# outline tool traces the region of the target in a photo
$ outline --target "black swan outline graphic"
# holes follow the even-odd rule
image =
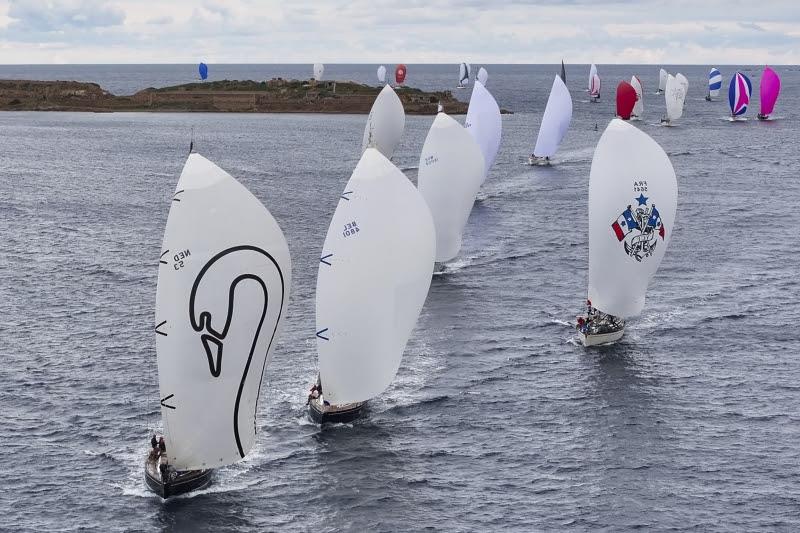
[[[240,457],[245,457],[239,434],[238,416],[241,397],[250,366],[268,309],[269,301],[269,291],[264,281],[256,274],[240,274],[229,285],[227,312],[223,328],[220,332],[212,327],[212,314],[208,311],[201,311],[196,321],[195,302],[197,292],[204,275],[221,259],[233,253],[244,251],[252,251],[263,255],[278,272],[281,283],[281,298],[276,322],[264,357],[255,404],[257,408],[261,385],[269,351],[274,340],[277,329],[281,319],[286,292],[283,272],[274,257],[263,249],[249,245],[241,245],[226,249],[211,258],[202,268],[196,277],[192,287],[189,302],[189,319],[194,331],[201,333],[201,341],[205,350],[211,375],[215,378],[221,376],[224,341],[230,327],[235,300],[235,291],[238,284],[245,280],[255,280],[261,287],[264,294],[264,304],[236,395],[233,417],[233,431]]]

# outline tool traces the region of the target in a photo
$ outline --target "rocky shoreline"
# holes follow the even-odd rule
[[[265,82],[230,80],[187,84],[170,87],[145,89],[129,96],[119,96],[106,91],[96,83],[63,81],[0,80],[0,111],[159,112],[226,112],[367,114],[381,88],[352,82],[330,81],[302,81],[277,78]],[[409,87],[395,89],[408,115],[435,115],[439,102],[448,114],[466,114],[468,104],[454,98],[451,91],[428,92]]]

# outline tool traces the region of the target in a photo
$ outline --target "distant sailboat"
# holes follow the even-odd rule
[[[668,73],[665,69],[661,68],[659,72],[659,80],[658,89],[656,94],[663,94],[666,90],[666,85],[668,77]]]
[[[202,156],[192,153],[188,158],[179,179],[167,220],[159,269],[156,303],[156,347],[165,447],[162,453],[151,453],[145,465],[145,480],[150,489],[165,498],[205,486],[210,482],[211,469],[234,463],[244,458],[255,443],[257,406],[264,371],[274,346],[274,341],[288,304],[291,281],[291,261],[286,240],[276,221],[258,199],[230,175]]]
[[[683,87],[684,93],[684,97],[683,106],[685,109],[686,99],[688,96],[689,82],[687,78],[681,73],[677,73],[675,76],[676,81]]]
[[[406,65],[402,64],[398,64],[395,69],[395,81],[398,86],[403,86],[407,73],[407,69]]]
[[[324,65],[320,63],[315,63],[313,66],[313,76],[314,80],[318,81],[322,80],[322,79],[324,72]]]
[[[637,98],[637,93],[633,86],[624,80],[619,82],[616,94],[616,116],[624,120],[630,120]]]
[[[380,394],[391,384],[398,370],[405,347],[427,296],[432,276],[435,251],[434,224],[427,206],[420,193],[399,169],[374,148],[365,151],[345,187],[331,221],[320,258],[316,295],[316,333],[319,368],[318,380],[309,399],[309,415],[317,423],[352,421],[360,415],[366,401]]]
[[[673,122],[681,117],[683,113],[685,97],[685,92],[684,85],[678,81],[676,77],[669,74],[667,80],[665,93],[666,114],[660,121],[669,126],[673,125]]]
[[[483,177],[484,182],[499,150],[502,133],[502,120],[499,106],[490,92],[485,88],[481,82],[476,80],[472,92],[464,126],[473,137],[481,149],[485,165]]]
[[[622,120],[614,119],[605,130],[594,152],[589,179],[589,259],[588,314],[578,318],[578,329],[581,340],[585,346],[613,343],[624,335],[625,320],[640,314],[644,306],[648,286],[659,266],[673,233],[677,200],[677,183],[674,169],[664,150],[644,132]]]
[[[643,116],[644,110],[643,94],[644,94],[643,88],[641,81],[638,77],[634,75],[631,79],[630,84],[634,89],[636,93],[636,102],[633,109],[631,116],[631,120],[641,120]]]
[[[486,85],[489,77],[488,72],[484,67],[481,67],[478,72],[477,76],[477,80],[481,82],[485,87]]]
[[[572,117],[573,105],[571,96],[568,89],[560,76],[555,76],[541,122],[533,153],[529,158],[529,165],[550,165],[550,159],[555,154],[569,127]]]
[[[205,81],[208,77],[208,67],[206,63],[202,62],[200,63],[199,64],[198,69],[199,75],[201,80]]]
[[[362,137],[362,154],[370,147],[375,148],[381,152],[387,159],[391,158],[403,134],[405,123],[405,115],[402,103],[393,88],[387,83],[378,95],[372,106]]]
[[[709,71],[708,80],[708,93],[706,97],[706,101],[712,101],[713,98],[718,98],[719,96],[722,84],[722,77],[720,72],[717,68],[713,68]]]
[[[767,65],[763,72],[760,83],[760,112],[757,117],[760,120],[768,120],[770,115],[774,111],[774,107],[780,92],[781,86],[781,81],[777,73]]]
[[[480,148],[471,135],[454,119],[443,113],[438,113],[428,133],[420,156],[418,176],[418,189],[429,207],[434,223],[436,239],[436,262],[440,264],[451,260],[458,255],[462,244],[462,234],[475,200],[476,195],[483,181],[483,156]]]
[[[469,64],[462,62],[459,66],[459,81],[457,87],[458,89],[462,89],[469,85],[471,73],[471,68]]]
[[[749,103],[752,90],[752,86],[749,78],[740,72],[736,72],[731,79],[729,86],[729,104],[731,111],[731,121],[742,120],[747,120],[742,116],[746,113]]]
[[[377,76],[379,83],[385,83],[386,79],[386,75],[387,71],[385,66],[382,65],[378,67],[377,72]]]
[[[601,81],[596,67],[593,63],[590,68],[589,87],[590,102],[595,102],[599,101],[601,88]]]

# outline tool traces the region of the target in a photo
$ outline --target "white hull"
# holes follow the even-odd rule
[[[601,345],[611,344],[622,338],[624,334],[624,328],[620,329],[620,330],[607,333],[597,334],[591,334],[587,335],[581,332],[579,332],[580,337],[583,344],[586,347]]]
[[[545,158],[533,156],[529,156],[528,161],[528,166],[551,166],[551,161]]]

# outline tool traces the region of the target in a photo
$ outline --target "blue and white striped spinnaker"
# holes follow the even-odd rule
[[[709,73],[709,96],[713,98],[714,97],[719,97],[720,92],[722,84],[722,77],[720,71],[716,68],[712,68]]]

